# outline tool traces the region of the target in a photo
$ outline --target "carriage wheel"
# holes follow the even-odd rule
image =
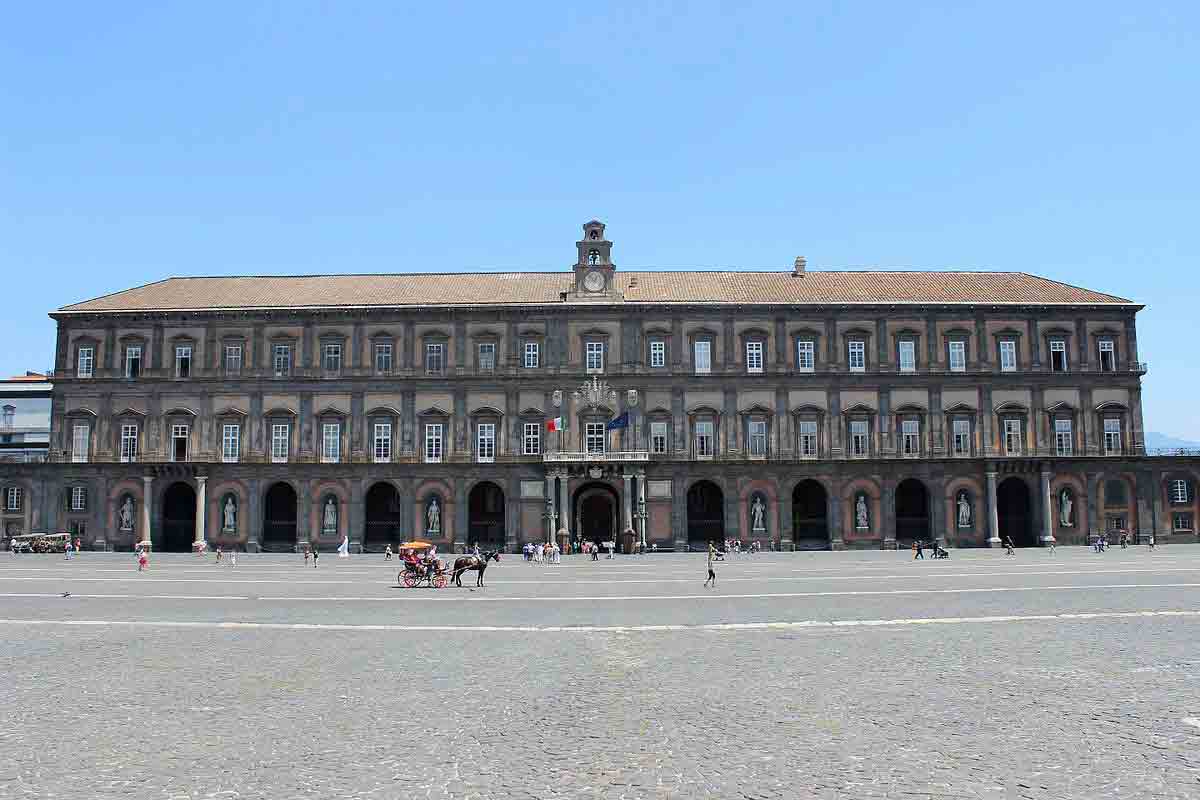
[[[434,579],[434,586],[439,589],[444,588],[448,585],[448,577],[444,574],[438,574]]]
[[[418,576],[414,573],[406,572],[402,574],[402,581],[405,587],[412,588],[416,586],[419,580]]]

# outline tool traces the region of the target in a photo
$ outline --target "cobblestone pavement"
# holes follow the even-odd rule
[[[718,564],[719,587],[704,589],[704,555],[663,555],[537,567],[511,557],[487,570],[487,587],[437,590],[395,588],[396,566],[379,556],[325,557],[315,570],[293,556],[242,556],[236,569],[189,555],[155,555],[150,572],[137,574],[130,555],[84,553],[71,562],[48,556],[0,556],[0,749],[0,798],[1010,798],[1200,798],[1200,547],[1173,545],[1152,554],[1143,548],[1097,554],[1089,550],[955,552],[949,561],[913,563],[907,553],[768,554]]]

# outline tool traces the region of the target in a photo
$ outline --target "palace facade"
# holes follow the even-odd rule
[[[173,278],[62,308],[50,315],[58,322],[49,463],[0,465],[0,519],[6,533],[69,529],[94,548],[126,549],[143,540],[162,550],[188,551],[200,540],[229,549],[289,551],[305,543],[379,550],[416,537],[447,550],[472,546],[513,550],[528,541],[616,540],[678,550],[732,538],[784,549],[878,548],[936,539],[951,545],[1082,543],[1107,528],[1195,542],[1197,460],[1149,457],[1144,453],[1136,314],[1142,307],[1128,300],[1018,272],[808,272],[803,259],[779,272],[618,271],[601,222],[585,223],[573,269],[560,272]]]

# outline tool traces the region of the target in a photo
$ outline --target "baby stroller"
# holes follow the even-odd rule
[[[948,551],[935,542],[933,546],[933,559],[948,559],[949,555]]]

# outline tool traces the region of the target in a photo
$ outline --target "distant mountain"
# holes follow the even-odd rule
[[[1156,432],[1145,432],[1145,446],[1147,450],[1168,449],[1200,449],[1200,442],[1191,441],[1180,439]]]

